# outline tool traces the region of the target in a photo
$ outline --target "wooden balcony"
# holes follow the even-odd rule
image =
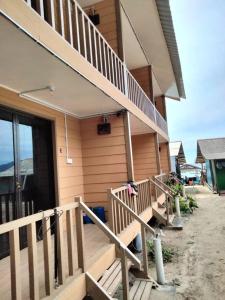
[[[42,18],[44,23],[48,23],[51,28],[52,29],[59,34],[66,44],[68,46],[77,53],[106,79],[128,100],[127,105],[124,107],[129,110],[129,103],[134,105],[151,121],[162,131],[165,136],[168,136],[167,122],[156,109],[152,102],[132,75],[124,63],[118,56],[110,46],[106,40],[91,21],[88,16],[77,2],[78,1],[72,0],[67,1],[61,0],[50,1],[36,0],[34,1],[28,0],[26,1],[27,7],[38,14]],[[48,49],[49,47],[46,42],[44,43]],[[6,13],[10,11],[6,7]],[[21,21],[21,16],[19,18]]]
[[[161,216],[166,222],[170,222],[169,216],[171,207],[170,194],[162,180],[163,176],[153,179],[148,179],[138,182],[138,196],[131,196],[128,191],[128,186],[108,191],[111,209],[109,213],[110,221],[109,227],[103,224],[77,196],[76,202],[54,209],[48,210],[0,225],[0,235],[5,234],[9,239],[9,257],[0,260],[0,270],[3,275],[0,280],[0,299],[46,299],[50,296],[59,299],[82,299],[86,294],[86,280],[92,280],[99,289],[97,281],[103,274],[116,260],[119,250],[122,267],[122,281],[124,288],[124,299],[129,299],[128,270],[130,265],[129,261],[143,272],[144,276],[148,277],[148,261],[146,243],[146,233],[147,229],[154,235],[154,230],[147,223],[153,215],[154,210],[160,214],[160,205],[166,203],[165,210],[168,218]],[[143,258],[142,262],[126,247],[140,231],[141,232],[143,247]],[[27,237],[27,247],[20,249],[21,230],[25,230]],[[83,225],[83,211],[97,224]],[[55,235],[50,233],[55,228]]]

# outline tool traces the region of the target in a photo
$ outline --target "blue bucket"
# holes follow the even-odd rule
[[[93,224],[92,220],[84,213],[83,214],[83,223],[86,224]],[[89,209],[93,211],[93,208],[89,207]]]
[[[105,211],[104,207],[95,207],[94,209],[93,207],[93,211],[98,218],[104,223],[106,223],[105,215]]]

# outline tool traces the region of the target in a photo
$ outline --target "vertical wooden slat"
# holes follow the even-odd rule
[[[74,238],[73,221],[73,214],[72,210],[68,210],[66,213],[67,234],[68,255],[68,262],[69,272],[69,276],[73,276],[74,275],[75,265],[75,255]]]
[[[62,212],[58,209],[57,210],[57,239],[58,237],[57,244],[57,250],[58,268],[58,282],[59,284],[63,284],[65,280],[65,268],[64,249],[64,245],[63,226],[63,216]]]
[[[107,57],[108,67],[108,71],[109,77],[108,78],[110,82],[112,82],[111,79],[111,72],[110,57],[110,53],[109,55],[110,49],[107,47],[106,51],[107,49]]]
[[[114,215],[114,203],[113,203],[114,201],[111,195],[112,195],[112,189],[108,189],[107,192],[107,197],[109,205],[109,221],[110,229],[113,230],[111,231],[115,233]]]
[[[107,79],[107,67],[106,58],[106,54],[105,47],[107,47],[107,46],[104,40],[103,41],[103,57],[105,72],[105,76]]]
[[[129,300],[129,286],[128,269],[127,258],[126,256],[125,249],[122,248],[121,251],[121,260],[122,274],[122,278],[123,294],[123,299]]]
[[[64,39],[65,37],[65,33],[64,22],[64,18],[63,5],[62,0],[59,0],[59,7],[60,21],[61,29],[61,33],[63,37]]]
[[[150,178],[148,182],[149,190],[149,205],[152,206],[152,184],[150,180]]]
[[[111,53],[111,59],[112,73],[112,82],[115,86],[115,81],[114,68],[115,68],[114,63],[114,54],[112,50]]]
[[[73,46],[74,45],[73,40],[72,23],[72,19],[71,8],[71,0],[67,0],[68,17],[69,25],[70,42],[70,44]]]
[[[90,57],[90,61],[92,65],[93,63],[93,56],[92,41],[92,37],[91,32],[92,34],[91,26],[92,26],[90,22],[88,22],[88,26],[89,40],[89,45]]]
[[[83,218],[83,213],[81,208],[79,207],[75,209],[76,225],[76,229],[77,243],[78,261],[78,267],[82,269],[82,272],[85,272],[86,270],[85,252],[84,237]],[[83,200],[82,199],[81,197],[75,197],[75,201],[79,203]]]
[[[148,254],[146,242],[146,230],[143,224],[141,226],[141,236],[142,240],[143,254],[143,265],[144,273],[147,279],[148,277]]]
[[[43,0],[39,0],[39,8],[41,17],[44,18],[44,7]]]
[[[27,226],[28,251],[29,271],[29,280],[30,294],[30,298],[33,300],[39,299],[39,284],[38,271],[37,254],[37,250],[36,231],[36,223],[32,223]]]
[[[50,222],[50,218],[44,218],[42,222],[43,228],[43,242],[44,262],[44,267],[45,275],[44,273],[45,279],[45,286],[46,296],[51,295],[53,288],[53,269],[51,257],[51,235]]]
[[[86,30],[85,21],[85,17],[83,13],[82,14],[82,27],[83,37],[84,51],[84,56],[87,60],[87,53],[86,38]]]
[[[80,35],[79,20],[79,15],[77,3],[75,1],[75,8],[76,24],[77,40],[77,45],[78,49],[77,49],[80,54]]]
[[[95,60],[96,69],[98,69],[98,57],[97,48],[96,35],[98,34],[93,26],[94,41],[94,46]]]
[[[100,70],[103,75],[103,69],[102,56],[102,52],[101,41],[101,37],[99,34],[98,38],[99,37],[98,41],[99,43],[99,51],[100,65]]]
[[[13,300],[20,300],[22,299],[21,294],[21,281],[20,262],[20,256],[19,237],[19,229],[15,229],[9,232],[10,252],[10,258],[11,278],[11,296]]]
[[[50,8],[51,20],[51,24],[54,29],[55,29],[55,13],[54,0],[50,0]]]

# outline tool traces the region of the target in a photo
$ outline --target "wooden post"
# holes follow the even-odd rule
[[[148,277],[148,255],[146,241],[146,230],[143,224],[141,226],[141,234],[142,240],[143,256],[143,264],[144,274],[147,279]]]
[[[20,264],[20,256],[19,237],[19,230],[18,228],[9,232],[10,253],[10,258],[11,278],[11,298],[16,300],[20,300],[22,299],[21,294],[21,283]]]
[[[126,255],[125,250],[126,249],[122,248],[120,250],[121,255],[121,259],[122,275],[123,294],[123,299],[125,300],[129,300],[129,286],[128,269],[127,259]]]
[[[111,196],[112,192],[112,188],[107,190],[108,207],[109,209],[108,208],[109,216],[109,226],[112,232],[115,233],[114,215],[114,201],[112,197]]]
[[[74,232],[73,225],[74,227],[73,220],[73,212],[71,208],[70,210],[66,211],[66,215],[67,231],[67,236],[68,254],[68,259],[69,275],[72,276],[74,275],[75,265],[75,261],[74,238]]]
[[[46,294],[47,296],[51,295],[53,288],[53,268],[51,258],[51,235],[50,222],[50,218],[48,217],[46,218],[44,218],[42,222],[43,230],[43,245],[44,259],[45,287]]]
[[[62,285],[64,283],[65,279],[65,270],[64,247],[64,243],[63,224],[63,220],[62,213],[60,210],[60,208],[57,208],[57,214],[56,218],[57,224],[57,250],[58,268],[58,283]]]
[[[148,182],[149,194],[149,202],[151,208],[152,205],[152,184],[150,180],[150,177]]]
[[[158,133],[154,133],[154,141],[156,154],[156,158],[157,168],[158,174],[161,174],[161,166],[160,157],[159,148],[159,144]]]
[[[83,217],[83,212],[80,206],[76,209],[76,223],[77,243],[78,261],[78,267],[82,269],[82,272],[85,272],[86,270],[85,251],[84,240],[84,236]],[[79,203],[83,202],[82,201],[82,198],[80,197],[75,197],[75,201]]]
[[[127,110],[124,114],[124,126],[125,136],[126,154],[127,161],[128,175],[128,181],[134,181],[134,177],[133,160],[132,145],[131,136],[130,119],[130,114]]]
[[[37,253],[36,234],[36,226],[35,222],[28,224],[27,229],[28,247],[28,251],[29,271],[29,281],[30,295],[30,299],[35,300],[39,299],[39,283],[38,272]]]
[[[166,209],[167,221],[167,225],[169,225],[169,198],[168,200],[169,196],[165,193],[166,199]]]

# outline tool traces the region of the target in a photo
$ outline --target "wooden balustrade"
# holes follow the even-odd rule
[[[34,214],[29,216],[0,225],[0,235],[2,234],[9,233],[9,241],[11,276],[11,299],[22,299],[22,293],[20,251],[20,242],[21,237],[20,232],[21,228],[26,231],[27,237],[29,280],[29,289],[30,299],[40,299],[39,275],[39,268],[37,256],[37,244],[42,242],[45,283],[45,295],[47,296],[52,295],[54,283],[54,272],[53,260],[57,258],[58,264],[57,270],[58,274],[58,284],[64,284],[66,275],[66,273],[70,276],[74,275],[75,269],[75,260],[78,260],[78,267],[85,271],[85,265],[83,239],[83,221],[82,212],[80,208],[80,198],[78,197],[75,202],[70,204]],[[57,249],[56,253],[57,257],[53,257],[54,253],[53,240],[55,236],[51,234],[52,227],[56,222],[57,230]],[[67,241],[67,248],[68,254],[67,258],[68,262],[65,264],[66,255],[65,254],[64,235],[66,235]],[[76,237],[77,251],[75,251],[75,244],[74,227],[76,227]],[[40,223],[42,227],[42,241],[40,241]],[[56,220],[51,221],[52,217]],[[68,266],[68,270],[66,271],[66,266]]]
[[[28,6],[36,10],[37,13],[55,30],[61,35],[63,39],[67,42],[77,51],[94,67],[128,98],[133,103],[146,115],[153,121],[166,133],[168,133],[166,120],[163,118],[139,84],[129,71],[123,61],[118,56],[105,39],[97,28],[92,22],[89,17],[84,11],[77,1],[73,0],[51,0],[47,1],[39,0],[25,0]]]
[[[124,186],[116,189],[108,189],[108,197],[110,205],[110,225],[112,230],[117,234],[119,234],[133,222],[134,218],[132,214],[128,213],[126,209],[117,201],[115,201],[115,196],[123,202],[128,207],[134,212],[139,215],[152,205],[152,200],[151,183],[149,179],[148,179],[137,182],[137,195],[133,194],[130,194],[128,186]]]

